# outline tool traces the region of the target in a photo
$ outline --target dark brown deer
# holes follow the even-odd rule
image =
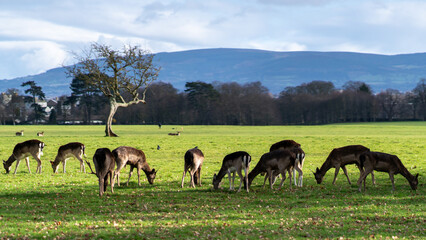
[[[237,172],[240,178],[240,185],[238,191],[239,193],[243,182],[245,182],[246,190],[249,193],[248,184],[248,175],[249,167],[251,160],[251,156],[246,152],[242,151],[238,151],[227,155],[224,157],[221,168],[217,175],[214,173],[213,179],[213,183],[214,189],[218,189],[221,181],[223,177],[227,174],[229,179],[230,190],[234,190],[235,172]],[[243,179],[242,170],[244,170],[245,176]],[[233,174],[232,178],[230,177],[232,172]],[[231,185],[231,180],[233,181]]]
[[[275,171],[281,174],[282,178],[279,189],[281,188],[286,177],[286,172],[290,166],[294,166],[296,159],[296,154],[290,151],[278,149],[274,151],[263,154],[259,161],[253,170],[249,173],[248,178],[248,186],[251,186],[252,182],[256,176],[263,172],[267,172],[269,179],[270,187],[272,190],[273,180],[273,176],[272,171]]]
[[[293,140],[283,140],[281,141],[273,144],[270,148],[270,152],[276,150],[280,149],[285,150],[296,151],[295,153],[301,155],[297,155],[296,159],[297,169],[292,166],[288,169],[288,171],[290,179],[290,185],[291,183],[291,169],[293,172],[294,184],[297,186],[302,187],[303,183],[303,170],[302,172],[305,155],[304,151],[301,149],[301,145]],[[275,172],[273,176],[273,182],[275,182],[276,177],[280,174]],[[266,181],[269,177],[270,176],[266,175],[264,181],[264,186],[266,182]],[[296,170],[299,174],[299,176],[296,180]]]
[[[108,184],[108,178],[109,178],[111,185],[111,193],[113,193],[114,181],[114,176],[115,158],[114,156],[108,148],[101,148],[97,149],[93,157],[93,161],[95,166],[96,173],[94,173],[98,177],[99,185],[99,194],[100,198],[103,195],[107,188]],[[87,162],[89,166],[93,173],[93,171],[90,166],[89,162]]]
[[[85,149],[85,145],[81,143],[77,142],[73,142],[66,144],[59,147],[58,152],[56,156],[54,161],[50,161],[53,169],[53,173],[57,173],[59,164],[62,162],[63,168],[63,173],[67,172],[66,171],[65,169],[66,167],[66,160],[69,158],[73,157],[77,158],[80,162],[80,171],[86,172],[83,159],[82,158],[84,155],[86,158]]]
[[[408,171],[401,161],[397,156],[385,153],[377,152],[367,152],[360,155],[360,164],[361,168],[364,168],[364,172],[361,175],[358,181],[359,189],[361,193],[361,185],[362,181],[365,181],[366,176],[374,170],[382,172],[388,172],[389,176],[392,183],[392,192],[395,191],[394,175],[399,174],[405,177],[408,181],[412,189],[416,191],[418,183],[418,178],[419,174],[413,175]],[[365,190],[365,183],[364,185],[364,192]]]
[[[180,136],[180,131],[175,132],[177,133],[168,133],[168,135],[175,136]]]
[[[16,144],[13,150],[12,154],[7,161],[3,160],[3,164],[7,174],[8,173],[10,172],[12,163],[16,161],[16,165],[14,173],[15,175],[21,159],[25,158],[28,169],[31,174],[31,172],[29,164],[29,156],[31,156],[36,160],[38,164],[37,166],[36,173],[41,173],[41,163],[40,156],[43,155],[43,148],[46,147],[44,143],[38,140],[27,140],[27,141],[20,143]]]
[[[129,177],[127,182],[127,186],[128,186],[130,178],[132,174],[134,168],[137,168],[138,180],[138,184],[140,187],[140,170],[143,170],[145,172],[147,179],[150,184],[153,184],[157,173],[154,168],[151,170],[146,160],[146,157],[143,151],[132,147],[125,146],[121,146],[113,150],[112,152],[115,157],[117,167],[115,171],[115,175],[117,179],[118,186],[120,186],[119,177],[121,169],[125,167],[125,165],[130,165]]]
[[[24,130],[19,131],[21,132],[16,132],[16,136],[24,136]]]
[[[44,136],[44,131],[40,132],[37,132],[37,136]]]
[[[316,168],[316,172],[313,173],[318,184],[322,184],[323,178],[327,171],[331,168],[335,168],[335,173],[333,181],[333,185],[334,185],[340,168],[342,168],[344,173],[350,185],[351,182],[347,173],[346,166],[350,164],[355,164],[359,168],[361,176],[363,172],[363,167],[360,167],[360,163],[359,156],[364,153],[370,151],[370,149],[361,145],[350,145],[345,147],[337,148],[333,149],[330,153],[326,160],[323,164],[320,169]],[[372,171],[371,173],[373,184],[375,184],[374,175]]]
[[[181,183],[181,187],[183,188],[184,183],[184,179],[187,171],[189,171],[191,179],[190,182],[190,187],[195,187],[195,183],[196,184],[201,187],[201,168],[204,160],[204,156],[201,150],[196,147],[191,149],[190,149],[185,153],[184,160],[185,160],[184,165],[184,170]]]

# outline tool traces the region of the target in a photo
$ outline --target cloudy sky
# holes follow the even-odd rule
[[[0,79],[7,79],[41,73],[50,69],[74,62],[71,52],[77,53],[89,46],[91,42],[105,43],[117,48],[121,47],[125,44],[136,44],[155,53],[205,48],[250,48],[279,51],[350,51],[387,54],[426,52],[426,0],[185,0],[167,0],[163,1],[137,0],[0,0]]]

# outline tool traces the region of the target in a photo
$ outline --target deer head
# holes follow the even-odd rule
[[[416,190],[417,188],[418,182],[418,178],[419,174],[416,174],[416,175],[413,180],[409,181],[410,185],[413,190]]]
[[[5,169],[7,174],[11,171],[11,165],[7,165],[9,164],[4,160],[3,161],[3,165]]]
[[[54,161],[50,161],[53,171],[53,173],[57,173],[58,168],[59,164],[55,164],[55,162]]]
[[[323,180],[324,175],[320,173],[320,171],[317,166],[316,171],[317,172],[313,172],[313,173],[318,184],[321,184]]]
[[[218,181],[217,180],[217,176],[218,175],[214,174],[213,179],[213,186],[215,190],[216,188],[216,191],[219,187],[220,182]]]
[[[155,176],[156,178],[156,174],[158,171],[159,170],[155,171],[154,167],[147,175],[148,177],[148,182],[151,184],[155,183],[154,182]]]

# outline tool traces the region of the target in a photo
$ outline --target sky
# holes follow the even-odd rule
[[[166,0],[162,1],[138,0],[0,0],[0,79],[9,79],[42,73],[50,69],[75,63],[75,54],[80,54],[94,42],[106,44],[118,49],[126,45],[137,45],[154,53],[210,48],[246,48],[279,51],[342,51],[385,54],[396,54],[426,52],[426,0],[180,0]]]

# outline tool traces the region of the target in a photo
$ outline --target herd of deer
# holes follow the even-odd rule
[[[213,189],[218,189],[223,177],[228,174],[230,190],[234,190],[235,173],[239,174],[240,180],[239,192],[243,184],[246,191],[249,192],[249,188],[255,177],[260,174],[266,174],[263,187],[268,179],[271,190],[278,175],[282,177],[280,184],[281,189],[288,171],[290,186],[293,171],[294,183],[297,187],[302,187],[303,177],[303,166],[305,155],[300,144],[292,140],[283,140],[272,145],[269,152],[263,154],[254,169],[249,173],[251,157],[247,152],[240,151],[229,154],[224,157],[221,168],[218,173],[213,176]],[[397,156],[378,152],[372,152],[367,148],[361,145],[352,145],[333,149],[322,166],[313,173],[318,184],[322,182],[324,176],[329,169],[335,168],[334,183],[341,167],[350,185],[351,183],[345,165],[354,164],[360,169],[360,176],[357,183],[360,191],[363,181],[365,190],[365,180],[368,174],[372,175],[373,184],[375,184],[373,171],[388,172],[392,183],[392,191],[395,191],[394,180],[394,174],[401,174],[407,179],[412,189],[416,191],[419,173],[415,177],[407,170]],[[157,171],[149,167],[144,152],[133,147],[121,146],[112,151],[107,148],[98,148],[93,157],[95,173],[92,169],[90,163],[86,161],[92,173],[97,176],[99,183],[99,193],[101,197],[106,190],[109,181],[111,185],[111,192],[113,192],[115,179],[120,187],[119,176],[121,169],[127,165],[130,165],[128,184],[134,168],[137,169],[138,183],[140,187],[140,170],[144,171],[150,184],[153,184]],[[44,143],[38,140],[29,140],[15,145],[12,155],[3,163],[6,173],[10,173],[12,163],[16,161],[15,174],[21,159],[25,159],[30,174],[29,156],[33,157],[38,163],[36,173],[41,173],[41,162],[40,157],[43,153]],[[181,183],[183,188],[185,175],[189,170],[190,176],[190,187],[201,186],[201,170],[204,159],[204,155],[201,150],[196,147],[187,151],[184,156],[184,170]],[[85,145],[78,142],[73,142],[60,146],[54,161],[50,161],[55,174],[58,170],[58,166],[62,162],[64,174],[67,158],[76,157],[80,162],[80,171],[86,172],[82,157],[85,156]],[[296,171],[299,175],[296,180]],[[244,178],[242,172],[244,170]]]

